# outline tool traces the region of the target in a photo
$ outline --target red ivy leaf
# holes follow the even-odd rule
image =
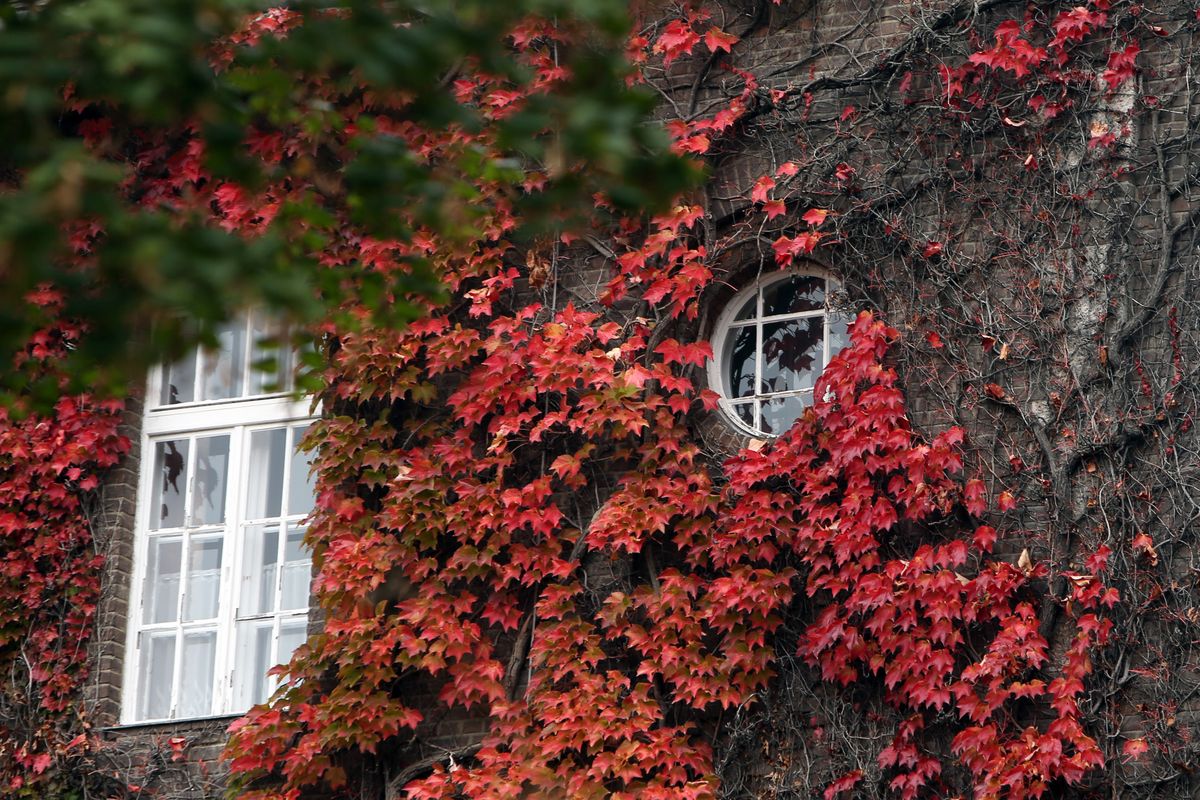
[[[1136,58],[1140,51],[1140,47],[1135,41],[1122,50],[1110,54],[1107,66],[1101,77],[1108,85],[1110,94],[1134,75]]]
[[[714,27],[707,32],[704,37],[705,43],[711,51],[715,53],[720,51],[731,52],[732,46],[738,42],[739,38],[735,35],[726,32]]]
[[[1122,750],[1125,762],[1128,763],[1139,759],[1149,751],[1149,745],[1143,737],[1126,741],[1122,746]]]
[[[768,199],[770,191],[775,187],[776,183],[772,177],[768,176],[763,176],[758,178],[751,190],[750,196],[752,201],[756,203],[765,203]]]
[[[974,534],[973,541],[975,548],[985,553],[990,553],[997,539],[997,531],[991,526],[984,525],[978,527]]]
[[[663,54],[663,65],[667,66],[678,58],[691,53],[695,46],[700,41],[700,37],[689,24],[677,19],[669,23],[653,47],[654,52]]]
[[[831,783],[824,791],[824,800],[833,800],[840,794],[851,790],[862,780],[863,774],[861,770],[853,770],[840,777]]]
[[[803,221],[814,227],[819,227],[830,213],[825,209],[811,208],[802,217]]]
[[[773,219],[786,213],[786,206],[785,201],[778,199],[768,201],[763,204],[762,209],[768,220]]]

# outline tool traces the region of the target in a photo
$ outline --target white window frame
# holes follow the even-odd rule
[[[250,476],[241,474],[248,464],[250,435],[255,430],[285,428],[315,422],[320,412],[310,398],[298,398],[287,392],[167,405],[159,405],[164,368],[152,367],[148,379],[141,440],[141,463],[138,492],[122,686],[121,725],[136,725],[236,715],[249,709],[236,703],[234,671],[246,668],[235,664],[238,622],[257,616],[275,619],[273,649],[277,647],[281,622],[308,619],[310,608],[279,610],[264,615],[239,615],[241,580],[245,550],[242,533]],[[165,440],[229,433],[230,449],[226,478],[225,517],[216,621],[200,623],[199,628],[216,628],[211,714],[184,716],[176,713],[183,693],[179,689],[183,658],[180,631],[194,625],[178,618],[172,623],[144,623],[143,611],[150,545],[155,538],[150,528],[155,481],[161,480],[155,464],[155,444]],[[170,713],[168,717],[139,717],[139,681],[144,655],[139,648],[139,634],[159,626],[176,634]],[[181,547],[179,579],[181,595],[188,575],[188,547]],[[279,536],[285,538],[287,527],[304,517],[300,515],[283,516]],[[191,470],[187,471],[185,508],[189,506],[193,480]],[[288,486],[292,459],[284,457],[283,486]],[[195,461],[194,447],[189,449],[189,460]]]
[[[834,354],[831,347],[832,327],[835,322],[846,322],[845,318],[830,307],[831,296],[841,287],[828,272],[811,267],[780,270],[761,275],[729,300],[714,326],[711,341],[713,356],[707,363],[708,386],[719,395],[719,407],[727,423],[744,436],[774,439],[786,432],[768,433],[746,423],[733,406],[750,403],[756,422],[762,421],[761,407],[764,400],[808,395],[811,406],[812,388],[774,392],[758,392],[741,397],[733,397],[728,378],[728,365],[724,360],[725,347],[731,332],[753,326],[756,330],[755,371],[756,381],[763,372],[763,325],[800,319],[823,318],[823,338],[822,361],[814,376],[813,385]],[[763,291],[792,277],[813,277],[825,280],[824,307],[816,310],[763,316]],[[734,321],[737,314],[752,297],[758,298],[754,316],[748,319]]]

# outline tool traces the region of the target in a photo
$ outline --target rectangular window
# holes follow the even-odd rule
[[[143,434],[143,471],[137,530],[123,720],[128,723],[240,713],[269,697],[276,684],[266,671],[288,661],[293,650],[306,638],[311,561],[303,542],[303,521],[315,504],[309,456],[297,448],[312,421],[310,402],[271,391],[271,380],[247,366],[266,348],[256,340],[278,332],[244,319],[227,327],[220,337],[221,351],[199,351],[178,362],[153,371]]]

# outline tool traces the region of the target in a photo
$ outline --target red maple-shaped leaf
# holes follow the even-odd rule
[[[1136,738],[1125,741],[1122,746],[1122,752],[1126,763],[1141,759],[1149,750],[1149,746],[1147,742],[1144,738]]]
[[[739,39],[736,35],[728,33],[715,27],[708,30],[704,36],[704,40],[709,50],[715,53],[721,51],[730,52],[733,45],[737,43]]]
[[[825,209],[811,208],[802,216],[802,220],[814,227],[820,226],[824,221],[830,212]]]
[[[694,30],[690,24],[680,19],[676,19],[667,24],[662,33],[656,41],[653,48],[654,52],[663,54],[663,66],[668,66],[675,60],[690,53],[701,38]]]

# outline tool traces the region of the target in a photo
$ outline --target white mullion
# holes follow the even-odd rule
[[[198,436],[188,433],[179,436],[188,442],[188,455],[185,461],[185,470],[184,511],[182,528],[186,531],[192,524],[193,493],[195,464],[198,450]],[[168,440],[164,437],[163,442]]]
[[[157,633],[168,632],[178,627],[178,621],[168,621],[170,622],[144,623],[139,625],[139,633]]]
[[[207,399],[203,384],[204,364],[207,351],[200,343],[195,346],[195,355],[193,400],[196,402],[201,402]]]
[[[289,422],[283,429],[285,434],[285,447],[283,461],[283,473],[281,479],[281,506],[278,520],[279,528],[274,605],[274,614],[272,622],[272,643],[269,669],[280,663],[280,646],[283,611],[282,606],[282,587],[286,564],[287,542],[289,532],[290,478],[294,448],[294,430]],[[270,676],[267,683],[269,695],[278,687],[278,679]]]
[[[829,306],[830,290],[830,281],[826,278],[823,282],[825,287],[825,307],[823,313],[823,361],[821,366],[821,370],[814,379],[814,403],[815,401],[815,386],[820,374],[829,363],[831,357],[830,348],[830,342],[832,326]]]
[[[281,625],[282,586],[285,567],[285,561],[287,534],[287,525],[286,518],[282,515],[276,519],[279,527],[279,534],[277,538],[277,546],[272,626],[272,635],[271,652],[268,669],[276,665],[279,661],[279,645]],[[274,691],[275,679],[271,677],[267,679],[268,695]],[[285,477],[287,464],[290,459],[285,459]]]
[[[251,364],[253,349],[253,323],[252,312],[247,311],[242,319],[245,329],[245,343],[243,349],[243,365],[242,369],[243,377],[242,389],[238,396],[245,398],[254,396],[251,391],[251,375],[252,371]]]
[[[754,399],[752,428],[760,433],[762,429],[761,410],[761,405],[758,398],[762,392],[763,381],[763,292],[760,284],[756,292],[757,296],[755,327],[756,344],[755,351],[755,382],[753,394]]]
[[[194,487],[196,464],[198,457],[198,437],[188,436],[188,455],[185,461],[184,523],[180,536],[181,545],[179,585],[175,623],[175,644],[173,670],[171,684],[171,697],[168,718],[175,718],[180,699],[184,640],[184,628],[183,621],[190,561],[192,512],[194,499]]]
[[[290,476],[295,448],[295,431],[291,422],[284,424],[285,442],[285,447],[283,467],[283,475],[281,481],[281,506],[280,513],[282,519],[286,520],[290,513]],[[286,530],[286,522],[283,522],[284,527]]]
[[[825,312],[821,308],[816,310],[796,312],[772,315],[763,315],[762,320],[769,323],[776,322],[784,322],[799,319],[811,319],[823,315]]]
[[[765,393],[761,395],[761,399],[766,400],[771,400],[806,394],[814,394],[814,388],[803,388],[801,389],[791,389],[783,391],[770,393]]]
[[[230,710],[232,703],[232,673],[236,643],[236,593],[234,589],[238,573],[237,555],[240,550],[236,542],[239,531],[244,489],[242,477],[245,433],[244,426],[232,428],[229,433],[228,482],[226,497],[225,525],[222,534],[222,568],[219,582],[213,681],[213,713],[224,713]]]
[[[150,368],[146,384],[146,393],[144,404],[147,408],[152,408],[164,405],[162,402],[162,396],[163,386],[166,380],[166,371],[167,365],[162,362]]]

